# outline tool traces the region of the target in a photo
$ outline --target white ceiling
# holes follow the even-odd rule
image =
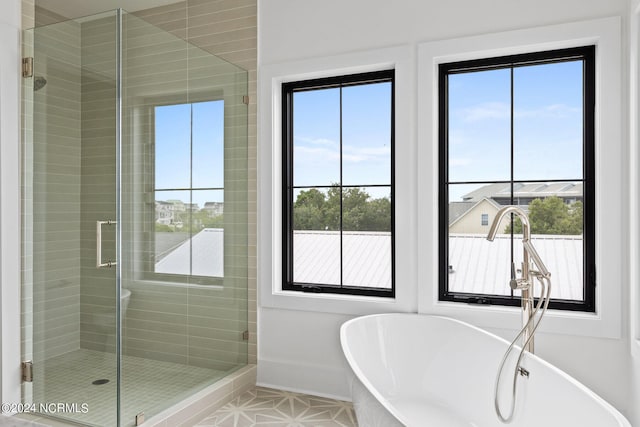
[[[131,12],[179,2],[184,0],[36,0],[36,5],[44,8],[71,19],[90,15],[119,8]]]

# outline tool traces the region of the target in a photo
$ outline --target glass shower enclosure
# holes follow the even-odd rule
[[[35,28],[24,33],[26,55],[33,58],[33,76],[23,79],[22,250],[22,346],[23,360],[32,362],[32,381],[23,383],[23,403],[36,403],[43,414],[92,426],[133,426],[210,385],[247,363],[247,160],[247,72],[122,10],[118,10]],[[65,403],[64,407],[45,406],[41,403]]]

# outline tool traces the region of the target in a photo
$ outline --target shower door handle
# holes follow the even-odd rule
[[[102,225],[113,225],[117,224],[117,221],[105,220],[107,221],[97,221],[96,226],[96,238],[97,242],[96,255],[96,267],[98,268],[111,267],[116,265],[116,261],[107,260],[106,262],[102,263]]]

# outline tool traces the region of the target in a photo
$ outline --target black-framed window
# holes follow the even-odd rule
[[[487,213],[488,224],[492,223],[498,210],[505,205],[516,205],[528,212],[532,227],[532,241],[552,274],[551,308],[595,312],[595,174],[594,151],[595,72],[595,45],[575,48],[441,64],[439,72],[439,300],[504,305],[520,305],[520,292],[510,290],[511,262],[519,271],[522,258],[521,224],[512,218],[505,219],[494,242],[487,241],[484,219],[478,225],[477,214]]]
[[[394,70],[381,71],[286,83],[282,84],[283,184],[283,258],[283,289],[310,292],[322,292],[391,297],[395,295],[394,272]]]

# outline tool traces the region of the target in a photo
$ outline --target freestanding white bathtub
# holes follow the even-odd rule
[[[415,314],[382,314],[356,318],[343,324],[341,328],[341,343],[346,358],[353,371],[352,396],[359,427],[391,427],[396,426],[419,427],[482,427],[503,426],[494,411],[494,386],[497,369],[508,344],[505,340],[476,327],[450,318]],[[631,427],[628,421],[614,408],[586,387],[568,375],[534,355],[527,354],[522,365],[530,373],[528,378],[519,378],[515,415],[509,426],[522,427]],[[508,365],[503,374],[500,396],[501,408],[508,408],[511,396],[512,365]]]

